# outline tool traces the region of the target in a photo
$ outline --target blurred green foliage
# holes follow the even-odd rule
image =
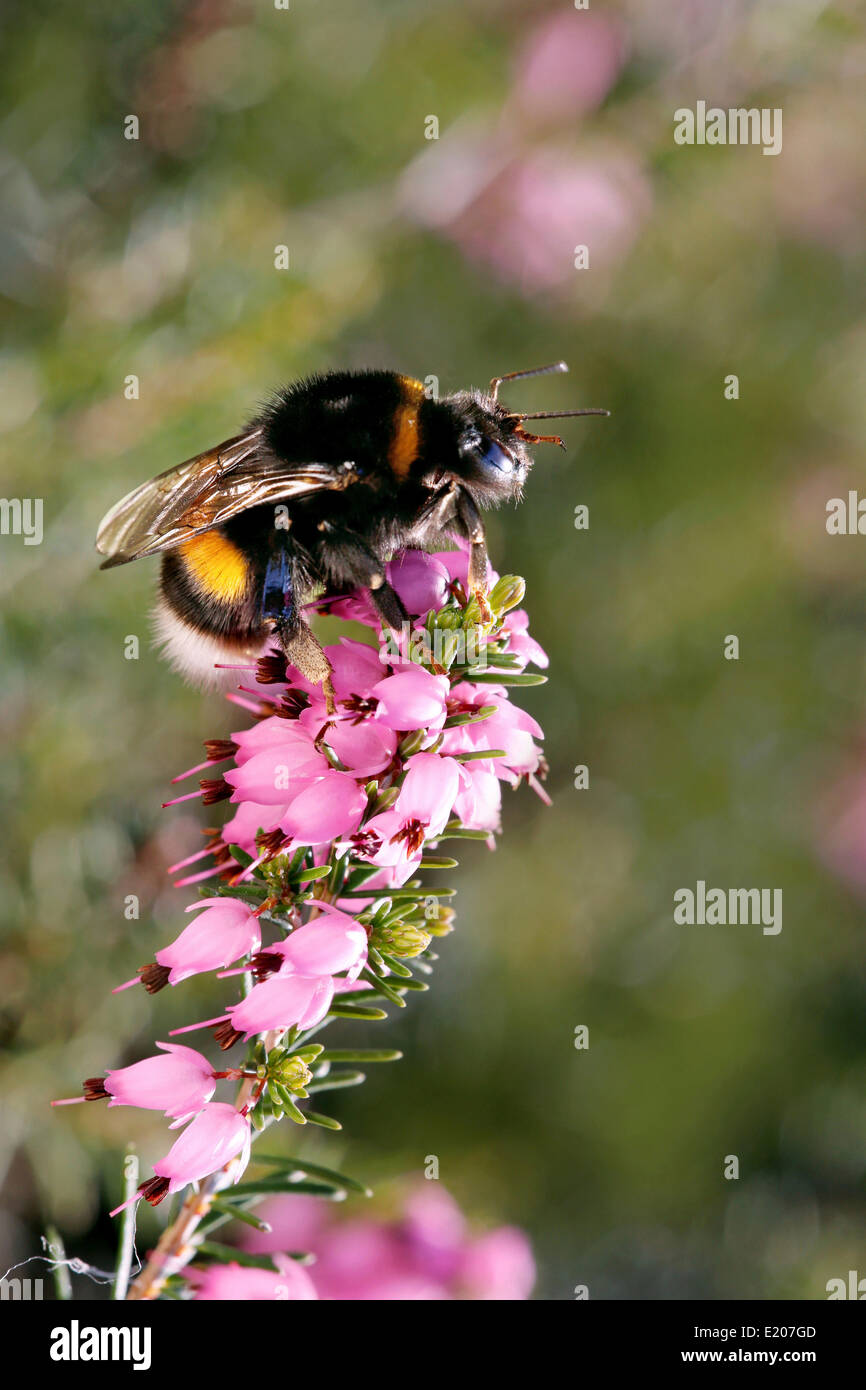
[[[526,576],[534,634],[551,653],[551,683],[525,697],[547,732],[552,809],[525,791],[508,798],[500,852],[470,845],[462,856],[457,932],[443,943],[434,990],[366,1041],[403,1047],[407,1058],[334,1102],[346,1130],[305,1145],[375,1182],[439,1156],[442,1179],[475,1218],[523,1224],[537,1248],[541,1296],[564,1300],[582,1282],[594,1297],[822,1297],[827,1279],[865,1265],[866,981],[862,951],[866,829],[834,834],[865,777],[866,601],[861,538],[827,536],[824,504],[864,480],[863,105],[856,87],[866,48],[856,3],[595,3],[587,14],[562,3],[293,0],[288,12],[260,3],[100,0],[64,7],[18,1],[0,19],[3,88],[0,289],[8,331],[0,365],[5,495],[44,498],[44,544],[2,537],[3,770],[3,1266],[34,1252],[48,1220],[63,1228],[70,1253],[110,1263],[123,1148],[132,1138],[148,1163],[166,1147],[160,1118],[94,1106],[52,1113],[48,1099],[77,1092],[81,1078],[127,1062],[219,1000],[205,983],[158,996],[109,994],[176,931],[190,893],[171,889],[164,867],[198,845],[207,812],[160,809],[170,776],[198,758],[198,741],[238,727],[237,711],[182,686],[147,642],[154,565],[98,575],[91,541],[102,513],[133,484],[235,431],[265,391],[280,381],[330,366],[386,365],[455,388],[562,355],[573,374],[516,386],[508,398],[530,409],[606,404],[613,419],[569,422],[567,455],[542,448],[522,506],[489,522],[493,563]],[[697,102],[783,108],[784,151],[674,145],[672,112]],[[783,888],[784,928],[674,926],[673,891],[696,883]],[[138,1247],[152,1243],[161,1218],[142,1212]],[[124,919],[125,895],[140,895],[140,921]],[[573,268],[575,244],[590,246],[590,269]],[[126,635],[141,637],[140,660],[124,660]],[[729,633],[740,637],[740,661],[722,659]],[[589,790],[573,789],[575,765],[589,766]],[[739,1181],[723,1179],[728,1154],[740,1156]],[[289,246],[290,270],[274,270],[277,244]],[[589,505],[590,529],[574,529],[576,505]],[[139,116],[140,139],[124,139],[126,115]],[[140,377],[140,400],[123,397],[128,375]],[[572,1045],[577,1025],[589,1026],[589,1050]],[[429,114],[439,116],[440,140],[424,139]],[[739,376],[739,400],[723,395],[729,373]]]

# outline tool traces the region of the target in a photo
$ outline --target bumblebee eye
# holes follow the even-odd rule
[[[504,474],[511,474],[514,470],[514,461],[508,452],[495,442],[488,440],[480,440],[479,455],[481,462],[496,469]]]

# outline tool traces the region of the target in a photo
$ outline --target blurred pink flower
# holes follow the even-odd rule
[[[524,1233],[508,1226],[477,1237],[471,1235],[458,1205],[438,1184],[431,1183],[409,1193],[402,1217],[396,1220],[335,1220],[330,1209],[310,1198],[289,1196],[270,1199],[256,1210],[271,1226],[271,1232],[244,1232],[243,1245],[248,1252],[267,1253],[289,1250],[307,1250],[317,1256],[308,1273],[321,1300],[358,1301],[527,1300],[536,1278],[530,1245]]]
[[[524,610],[516,609],[507,614],[503,626],[510,636],[508,649],[521,657],[525,664],[533,664],[544,670],[549,666],[549,659],[543,648],[529,634],[529,616]]]
[[[287,1256],[277,1254],[274,1259],[278,1272],[245,1267],[235,1263],[211,1266],[203,1272],[192,1271],[196,1288],[195,1299],[206,1301],[308,1301],[317,1299],[318,1295],[307,1271],[296,1261]]]
[[[467,255],[486,264],[500,276],[525,291],[552,289],[581,273],[575,269],[575,251],[578,246],[588,247],[590,269],[620,259],[631,247],[649,204],[648,187],[631,152],[576,156],[554,147],[543,147],[516,159],[501,173],[447,230]]]
[[[535,1282],[535,1266],[529,1241],[523,1232],[514,1227],[504,1227],[480,1237],[467,1245],[463,1252],[457,1281],[467,1297],[478,1300],[518,1301],[528,1299]]]
[[[852,888],[862,895],[866,895],[866,771],[861,770],[842,777],[822,801],[817,819],[817,835],[818,849],[825,864]]]
[[[615,19],[600,14],[570,10],[551,14],[532,31],[520,55],[513,98],[523,115],[537,121],[565,123],[599,106],[611,88],[622,68],[625,54],[624,30]]]

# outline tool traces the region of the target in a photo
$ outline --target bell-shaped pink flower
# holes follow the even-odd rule
[[[261,943],[259,922],[247,905],[233,898],[215,897],[198,901],[188,911],[204,910],[180,935],[171,945],[158,951],[155,958],[159,964],[170,969],[169,983],[173,985],[195,974],[224,968],[241,957],[257,950]]]
[[[235,1181],[240,1177],[249,1160],[250,1136],[250,1120],[231,1105],[223,1102],[209,1102],[195,1117],[175,1142],[168,1154],[154,1165],[154,1173],[168,1181],[168,1191],[172,1193],[217,1171],[237,1155],[242,1155]]]
[[[419,822],[413,823],[407,821],[394,809],[379,813],[366,822],[363,829],[352,842],[355,852],[369,863],[380,866],[387,877],[387,883],[380,874],[368,881],[375,887],[399,887],[411,877],[420,863],[422,855],[421,850],[426,834],[426,827]]]
[[[355,696],[364,697],[375,683],[383,677],[383,666],[378,648],[349,638],[341,638],[339,644],[327,648],[327,654],[332,663],[334,688],[339,701]]]
[[[225,774],[225,781],[234,788],[232,800],[237,801],[252,800],[264,805],[286,805],[296,794],[329,769],[329,764],[324,754],[314,747],[313,739],[296,725],[281,721],[291,735],[269,744],[233,770]]]
[[[187,1046],[157,1042],[164,1054],[144,1059],[127,1067],[108,1071],[103,1088],[110,1095],[109,1106],[125,1105],[148,1109],[161,1110],[169,1117],[181,1123],[201,1110],[214,1094],[216,1083],[212,1065],[202,1054]]]
[[[243,801],[237,808],[234,815],[223,825],[222,836],[224,844],[236,844],[254,857],[258,854],[256,839],[259,829],[268,832],[278,828],[287,805],[277,806]]]
[[[295,929],[288,938],[273,945],[269,950],[283,957],[282,973],[291,973],[309,977],[335,974],[347,970],[358,972],[363,966],[367,949],[367,933],[355,918],[324,903],[318,905],[325,915]]]
[[[431,609],[440,610],[446,602],[451,578],[447,569],[437,557],[418,550],[408,550],[401,553],[386,565],[386,577],[399,596],[410,615],[423,616]]]
[[[340,721],[327,731],[326,738],[328,744],[344,766],[354,777],[367,779],[386,770],[393,760],[397,745],[397,734],[381,721],[368,719],[355,722],[349,719]]]
[[[480,723],[460,725],[445,732],[441,748],[443,753],[480,752],[486,748],[502,750],[503,756],[483,762],[487,770],[494,770],[498,776],[513,783],[525,774],[535,772],[539,765],[541,754],[533,739],[543,737],[543,732],[537,722],[526,712],[505,699],[492,701],[488,693],[490,687],[480,689],[468,683],[462,683],[454,688],[453,695],[464,705],[475,707],[492,703],[496,703],[496,712]],[[474,760],[465,766],[469,774],[478,766],[478,760]]]
[[[299,793],[291,802],[280,823],[282,830],[292,839],[307,845],[318,845],[351,835],[358,828],[367,804],[366,794],[353,776],[329,768],[327,772]]]
[[[441,728],[446,714],[446,701],[450,688],[448,678],[432,674],[421,667],[414,665],[376,682],[371,692],[381,703],[376,717],[393,729],[400,731]]]
[[[404,823],[415,822],[427,827],[427,838],[431,838],[442,831],[450,815],[464,774],[460,764],[451,757],[421,752],[407,759],[407,773],[394,807]]]
[[[452,581],[458,580],[465,590],[468,588],[468,571],[469,553],[464,544],[460,544],[456,550],[437,552],[431,557],[441,563],[447,571]],[[498,581],[499,575],[488,563],[487,581],[490,588]]]
[[[286,742],[291,735],[288,731],[293,728],[294,724],[274,715],[256,722],[248,729],[232,734],[232,740],[236,747],[235,762],[239,767],[257,754],[267,750],[276,745]]]
[[[281,972],[254,986],[247,997],[227,1010],[232,1027],[247,1037],[270,1030],[287,1028],[297,1024],[303,1028],[311,1027],[328,1013],[334,993],[334,984],[330,976],[305,976]]]
[[[242,1266],[234,1262],[226,1264],[214,1264],[197,1276],[196,1300],[209,1301],[310,1301],[318,1298],[312,1279],[302,1265],[287,1255],[277,1254],[272,1257],[278,1268],[278,1272]]]
[[[465,779],[454,802],[454,814],[466,829],[496,831],[500,828],[501,795],[500,780],[487,764],[474,760],[465,766]]]
[[[508,651],[520,657],[525,664],[531,663],[545,670],[549,665],[549,658],[541,646],[529,633],[529,616],[524,610],[516,609],[507,614],[503,623],[503,628],[508,634]]]

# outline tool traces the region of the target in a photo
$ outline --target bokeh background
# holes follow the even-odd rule
[[[500,851],[469,845],[459,870],[459,930],[444,942],[434,989],[397,1021],[369,1027],[369,1043],[402,1045],[406,1059],[333,1101],[344,1134],[300,1139],[306,1150],[384,1186],[438,1154],[442,1180],[481,1230],[505,1221],[525,1227],[536,1249],[539,1297],[567,1300],[584,1283],[593,1298],[819,1298],[828,1279],[866,1268],[866,962],[866,539],[826,534],[826,500],[866,485],[864,27],[854,0],[674,0],[520,4],[505,0],[294,0],[285,12],[262,0],[96,0],[65,6],[9,0],[0,20],[2,230],[0,284],[8,330],[0,363],[5,495],[45,499],[44,544],[0,538],[3,705],[2,1267],[35,1252],[49,1221],[61,1228],[70,1254],[110,1267],[123,1146],[133,1139],[147,1164],[165,1150],[162,1119],[98,1106],[52,1112],[49,1098],[75,1093],[82,1077],[137,1059],[178,1020],[179,995],[109,994],[176,931],[191,891],[171,888],[165,865],[198,845],[205,812],[160,809],[170,776],[197,759],[200,739],[237,728],[237,711],[183,686],[148,646],[153,563],[99,575],[92,541],[101,514],[130,486],[235,431],[267,389],[314,369],[376,364],[439,380],[442,392],[562,356],[572,375],[520,384],[507,398],[525,409],[605,404],[613,417],[563,425],[569,452],[542,449],[523,506],[490,519],[493,563],[526,576],[534,633],[551,654],[550,683],[525,697],[547,732],[552,809],[525,790],[507,800]],[[673,892],[697,881],[784,889],[784,928],[674,926]],[[783,108],[783,150],[675,145],[673,111],[696,104]],[[183,1017],[207,1016],[213,992],[187,983]],[[142,1212],[138,1245],[152,1244],[160,1217]],[[141,920],[125,920],[123,899],[140,895]],[[727,634],[740,637],[739,661],[722,658]],[[274,269],[274,246],[289,246],[289,270]],[[590,767],[589,789],[573,788],[575,765]],[[140,636],[140,659],[124,659],[126,636]],[[126,115],[139,116],[140,139],[124,139]],[[722,1176],[729,1154],[740,1156],[739,1180]],[[577,505],[590,507],[589,530],[574,529]],[[577,1025],[589,1026],[589,1050],[572,1045]],[[124,399],[128,375],[140,377],[140,399]],[[723,396],[728,374],[739,376],[739,400]],[[101,1294],[78,1278],[77,1297]]]

